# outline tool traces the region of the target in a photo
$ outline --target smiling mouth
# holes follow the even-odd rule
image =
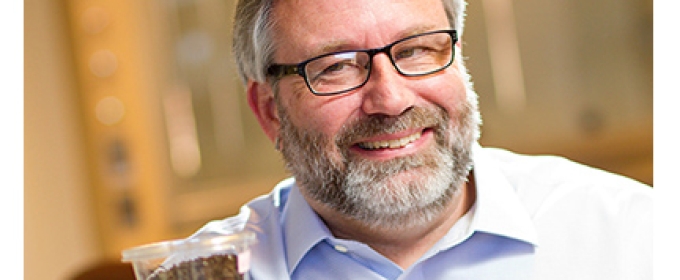
[[[404,147],[409,144],[414,142],[422,137],[422,131],[419,131],[413,134],[399,139],[369,142],[363,142],[356,144],[361,148],[367,150],[388,149],[386,148],[395,149]]]

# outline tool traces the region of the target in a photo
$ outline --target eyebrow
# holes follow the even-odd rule
[[[351,41],[343,39],[339,39],[341,40],[333,40],[324,44],[314,52],[315,55],[319,55],[332,52],[339,51],[346,48],[346,46],[350,45]]]
[[[328,53],[340,51],[345,50],[357,50],[357,48],[350,48],[346,47],[352,44],[351,40],[344,39],[337,39],[335,40],[331,40],[323,44],[319,47],[314,49],[310,52],[308,57],[313,57],[321,55]],[[391,43],[410,36],[430,31],[437,30],[436,25],[422,25],[397,33],[397,38],[390,42]]]

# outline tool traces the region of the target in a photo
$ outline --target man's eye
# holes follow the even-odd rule
[[[347,67],[349,66],[347,61],[343,61],[331,65],[325,68],[322,72],[322,74],[332,74],[332,73],[341,71]]]
[[[398,53],[397,54],[395,57],[396,59],[400,59],[410,57],[415,53],[415,50],[413,49],[406,49],[408,50],[403,50]]]
[[[414,48],[410,48],[402,50],[401,50],[394,55],[394,58],[398,60],[400,59],[404,59],[417,57],[422,56],[428,54],[428,49],[424,47],[412,47]]]
[[[359,65],[353,60],[344,60],[334,63],[330,64],[321,68],[317,71],[310,72],[309,79],[312,83],[327,83],[331,82],[335,83],[349,79],[355,78],[357,76],[361,75],[361,71]]]

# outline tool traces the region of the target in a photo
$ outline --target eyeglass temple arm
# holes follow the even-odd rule
[[[271,66],[267,68],[267,74],[276,78],[280,78],[284,76],[291,75],[299,75],[300,73],[299,69],[297,65],[290,65],[272,64]]]

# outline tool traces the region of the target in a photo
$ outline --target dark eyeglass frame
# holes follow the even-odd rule
[[[455,45],[458,41],[457,30],[436,30],[405,37],[381,48],[353,50],[345,50],[323,54],[306,60],[297,64],[272,64],[267,68],[266,72],[268,76],[278,79],[288,75],[299,75],[303,78],[308,88],[314,95],[323,96],[335,95],[347,92],[364,86],[369,81],[373,57],[380,53],[384,53],[389,57],[390,61],[399,74],[410,77],[415,77],[427,75],[444,70],[450,66],[454,60],[455,54]],[[305,69],[307,64],[319,58],[348,52],[363,52],[368,54],[369,58],[367,66],[368,72],[363,82],[356,86],[346,89],[334,92],[326,93],[320,93],[315,91],[312,87],[306,74]],[[404,41],[419,37],[438,33],[446,33],[450,35],[452,42],[451,44],[452,52],[450,60],[444,65],[428,72],[412,74],[413,73],[405,73],[398,67],[393,58],[391,52],[392,47]]]

